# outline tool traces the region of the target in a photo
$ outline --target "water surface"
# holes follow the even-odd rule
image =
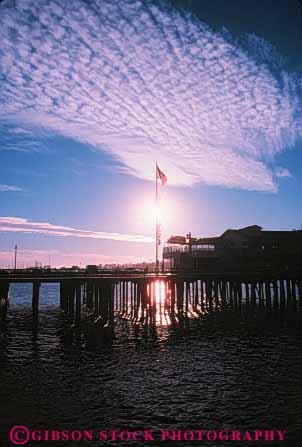
[[[63,314],[59,309],[59,285],[47,284],[41,285],[41,301],[38,330],[33,332],[31,306],[31,285],[18,285],[11,286],[11,302],[6,325],[0,330],[0,439],[7,439],[7,431],[14,424],[26,425],[33,428],[64,429],[177,429],[238,429],[242,430],[267,429],[289,429],[286,445],[298,446],[302,431],[302,347],[301,314],[294,313],[260,311],[239,313],[231,311],[216,312],[197,321],[184,321],[181,325],[145,327],[133,326],[128,320],[116,319],[115,339],[96,336],[87,331],[75,333],[65,327]],[[97,441],[85,444],[77,443],[43,443],[39,445],[114,445],[113,443]],[[202,445],[231,445],[221,442],[203,442]],[[167,443],[164,445],[196,445],[192,442],[182,443]],[[254,445],[267,445],[270,443],[258,443]]]

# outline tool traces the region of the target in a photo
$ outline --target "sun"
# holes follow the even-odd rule
[[[178,219],[179,211],[168,196],[161,195],[158,208],[156,207],[155,198],[152,194],[147,195],[141,195],[140,198],[133,207],[135,210],[136,219],[142,231],[147,234],[155,234],[157,222],[159,225],[161,240],[160,238],[162,244],[170,235],[175,233],[176,227],[179,223]]]
[[[171,212],[169,208],[160,203],[157,206],[154,200],[151,199],[146,201],[145,202],[142,206],[141,213],[140,213],[142,217],[144,222],[146,222],[146,224],[155,226],[156,222],[160,223],[162,225],[166,225],[169,221],[169,217]]]

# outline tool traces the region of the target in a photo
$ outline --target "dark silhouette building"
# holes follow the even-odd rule
[[[257,225],[253,225],[238,230],[230,229],[226,230],[221,236],[209,238],[193,238],[190,233],[185,236],[171,236],[167,243],[168,244],[163,251],[163,257],[165,261],[171,268],[180,269],[189,269],[201,271],[217,272],[225,271],[290,270],[299,270],[302,265],[302,231],[266,231]]]

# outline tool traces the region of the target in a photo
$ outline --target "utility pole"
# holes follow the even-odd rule
[[[14,270],[18,269],[17,268],[17,254],[18,250],[17,243],[14,248],[15,253],[14,266]]]

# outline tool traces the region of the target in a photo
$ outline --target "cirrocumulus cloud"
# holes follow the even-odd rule
[[[138,177],[148,179],[153,178],[154,160],[158,159],[169,176],[169,183],[190,185],[201,182],[213,185],[275,192],[277,188],[274,172],[274,157],[283,150],[293,147],[301,135],[299,99],[301,85],[294,75],[286,73],[281,60],[269,45],[252,35],[240,43],[225,31],[215,32],[187,11],[172,9],[165,1],[153,3],[140,0],[38,0],[7,0],[1,4],[0,53],[1,103],[0,118],[9,128],[13,122],[17,128],[27,126],[29,140],[37,129],[47,129],[85,142],[111,154],[119,161],[122,170]]]

